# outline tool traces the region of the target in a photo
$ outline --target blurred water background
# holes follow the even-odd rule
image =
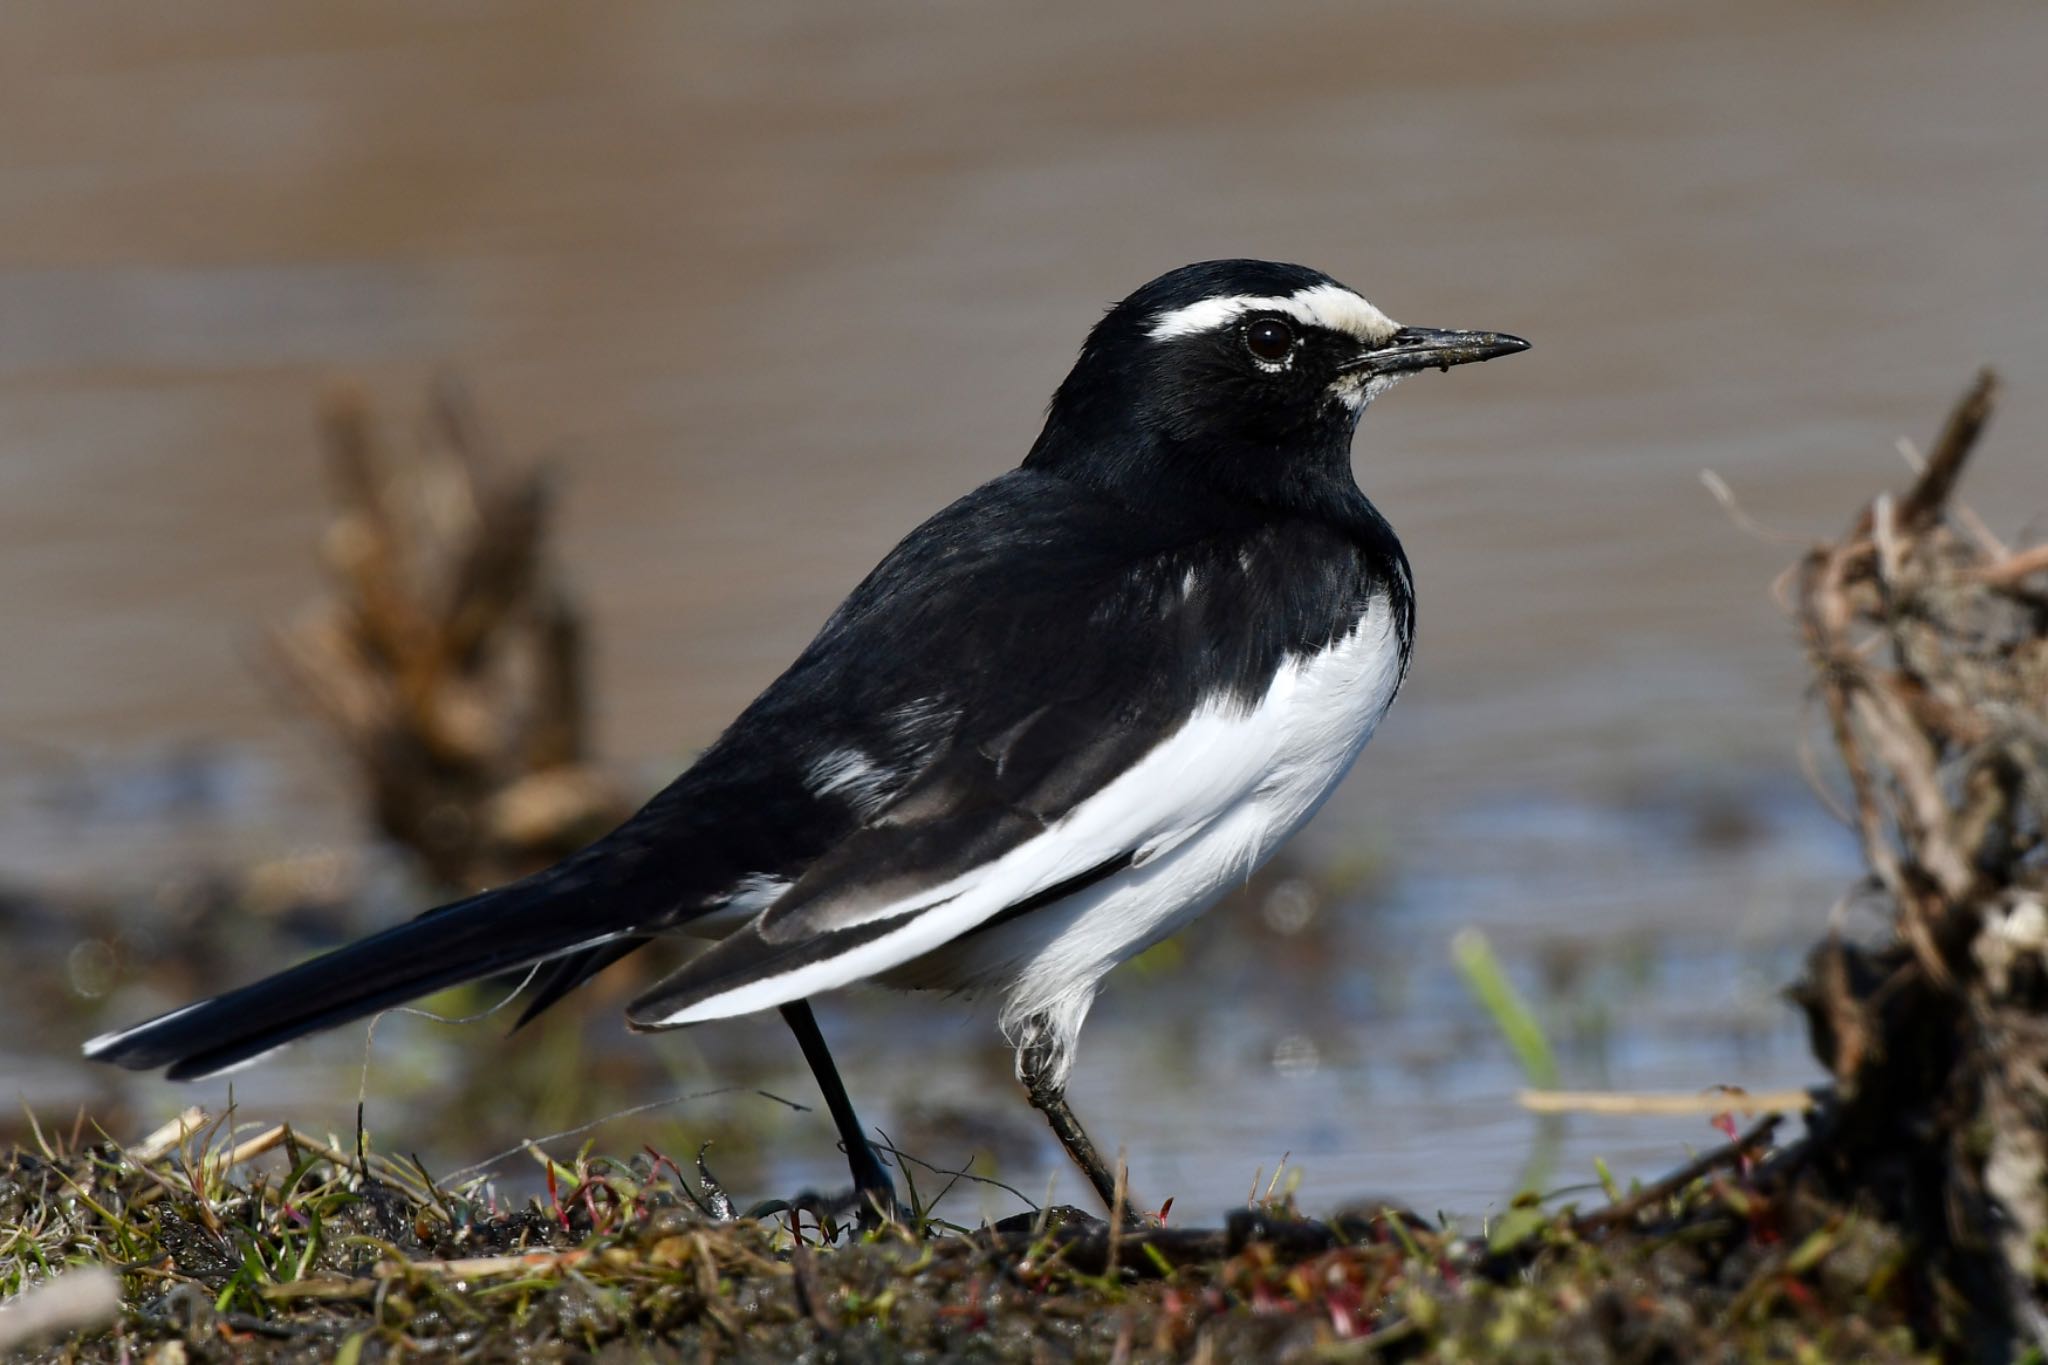
[[[1798,774],[1802,662],[1766,588],[1795,550],[1734,528],[1697,479],[1709,467],[1793,541],[1832,529],[1902,470],[1896,438],[1927,436],[1975,364],[1996,362],[2011,385],[1967,494],[2001,531],[2048,507],[2048,407],[2048,149],[2038,101],[2048,15],[2039,5],[1498,3],[806,6],[745,0],[289,6],[10,5],[0,18],[0,904],[12,960],[0,998],[0,1057],[28,1106],[139,1129],[228,1085],[173,1088],[78,1063],[79,1038],[423,903],[401,860],[366,846],[344,772],[255,662],[259,634],[314,595],[325,499],[309,419],[324,383],[356,376],[400,423],[433,372],[455,366],[509,446],[556,461],[567,497],[557,548],[592,616],[602,757],[640,791],[664,781],[791,657],[845,589],[923,514],[1018,460],[1087,325],[1106,303],[1172,264],[1239,253],[1315,263],[1413,323],[1507,328],[1536,342],[1512,364],[1417,380],[1371,412],[1357,449],[1360,478],[1407,541],[1422,599],[1416,672],[1358,771],[1278,871],[1184,939],[1115,976],[1087,1031],[1072,1098],[1101,1141],[1128,1147],[1136,1188],[1206,1218],[1289,1152],[1312,1209],[1375,1193],[1469,1215],[1502,1205],[1538,1142],[1513,1058],[1450,968],[1449,935],[1483,927],[1553,1034],[1570,1084],[1681,1089],[1801,1084],[1818,1076],[1779,989],[1856,869],[1851,846]],[[369,1123],[442,1170],[664,1094],[755,1084],[808,1104],[812,1086],[773,1019],[632,1040],[604,984],[522,1036],[395,1017],[380,1027],[365,1090]],[[1020,1098],[985,1011],[850,993],[824,1013],[865,1118],[922,1156],[1081,1199]],[[722,1138],[713,1165],[749,1195],[844,1180],[825,1117],[730,1093],[614,1120],[591,1135],[610,1151]],[[348,1127],[364,1069],[360,1028],[294,1050],[234,1080],[244,1114]],[[1543,1183],[1656,1172],[1717,1137],[1703,1120],[1572,1119],[1549,1150]],[[206,917],[251,911],[251,866],[350,907],[282,945]],[[955,1198],[956,1216],[1016,1207],[988,1189]]]

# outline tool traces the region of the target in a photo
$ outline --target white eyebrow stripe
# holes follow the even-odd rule
[[[1252,312],[1276,312],[1291,316],[1306,324],[1346,332],[1370,344],[1382,344],[1397,330],[1399,325],[1361,296],[1341,286],[1326,283],[1307,287],[1285,296],[1236,295],[1212,297],[1157,315],[1147,333],[1152,340],[1163,340],[1210,331],[1233,323],[1240,317]]]

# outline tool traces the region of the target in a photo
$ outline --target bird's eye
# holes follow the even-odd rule
[[[1294,329],[1282,320],[1265,318],[1249,323],[1244,332],[1245,345],[1254,357],[1264,362],[1277,362],[1285,358],[1294,347],[1296,339]]]

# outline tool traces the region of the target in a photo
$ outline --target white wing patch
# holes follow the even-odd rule
[[[1372,346],[1383,345],[1398,329],[1398,325],[1363,297],[1338,285],[1327,283],[1307,287],[1285,296],[1232,295],[1212,297],[1155,316],[1147,334],[1152,340],[1164,340],[1205,332],[1230,325],[1251,312],[1275,312],[1290,316],[1303,323],[1347,333]]]
[[[924,698],[901,704],[888,714],[888,723],[895,738],[907,748],[920,752],[929,749],[938,741],[941,732],[950,730],[957,717],[957,709],[936,698]]]
[[[656,1027],[684,1025],[753,1012],[861,980],[937,948],[1015,904],[1136,847],[1154,853],[1172,847],[1258,783],[1262,771],[1253,757],[1227,741],[1242,721],[1227,704],[1198,712],[1172,737],[1045,832],[981,868],[860,917],[862,924],[904,917],[904,926],[827,960],[754,981],[700,1001],[651,1023]]]
[[[735,883],[723,902],[710,912],[696,917],[679,926],[684,933],[696,938],[721,939],[769,907],[785,893],[793,883],[788,879],[761,873],[751,873]]]
[[[880,800],[893,775],[889,771],[872,761],[868,755],[857,749],[847,748],[830,752],[811,766],[807,776],[807,787],[818,796],[843,795],[858,809],[867,810]]]
[[[1387,603],[1376,602],[1352,634],[1316,656],[1283,665],[1264,696],[1248,707],[1225,698],[1203,707],[1169,738],[1042,834],[982,867],[865,916],[862,923],[902,917],[902,927],[826,960],[734,987],[648,1025],[673,1026],[753,1012],[889,971],[929,953],[941,964],[958,948],[972,959],[983,942],[1013,941],[1011,931],[1032,925],[1077,931],[1083,940],[1041,964],[1061,981],[1041,983],[1034,996],[1076,985],[1091,997],[1097,980],[1113,965],[1248,876],[1326,797],[1369,736],[1400,681],[1401,664]],[[1113,913],[1080,925],[1051,906],[958,946],[954,941],[1004,910],[1133,849],[1140,853],[1132,867],[1071,900]],[[1153,878],[1146,869],[1154,864],[1176,864],[1180,875]],[[1208,850],[1189,859],[1167,857],[1184,845]],[[1129,905],[1105,897],[1148,887]],[[954,986],[981,984],[944,972]]]

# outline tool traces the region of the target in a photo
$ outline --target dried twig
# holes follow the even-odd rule
[[[1997,375],[1988,368],[1980,371],[1972,386],[1952,410],[1932,450],[1921,477],[1899,506],[1902,528],[1912,533],[1928,529],[1943,513],[1960,476],[1962,466],[1975,447],[1993,411],[1998,385]]]
[[[1693,1183],[1716,1170],[1738,1164],[1766,1146],[1776,1127],[1783,1120],[1777,1115],[1769,1115],[1734,1140],[1703,1154],[1668,1176],[1607,1207],[1582,1216],[1575,1221],[1575,1228],[1581,1234],[1629,1224],[1646,1211],[1680,1193]]]
[[[1819,1101],[1805,1089],[1752,1092],[1730,1089],[1693,1093],[1647,1092],[1604,1092],[1525,1090],[1518,1092],[1517,1101],[1526,1110],[1537,1113],[1583,1113],[1613,1116],[1658,1116],[1778,1113],[1804,1113],[1814,1108]]]

